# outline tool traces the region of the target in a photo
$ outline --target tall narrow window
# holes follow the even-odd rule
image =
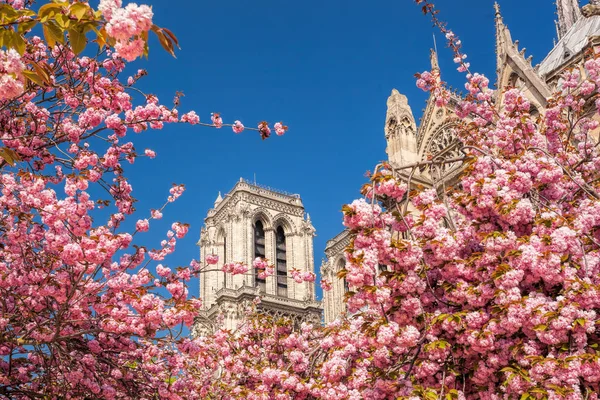
[[[256,221],[254,228],[254,257],[265,258],[265,234],[263,224],[261,221]],[[266,281],[264,277],[260,278],[258,275],[258,270],[255,269],[254,272],[255,282],[255,286],[259,287],[261,292],[266,292]]]
[[[276,253],[277,287],[277,295],[287,297],[287,272],[286,249],[286,241],[285,234],[283,229],[280,225],[276,231]]]

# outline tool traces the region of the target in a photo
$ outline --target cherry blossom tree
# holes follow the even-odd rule
[[[150,7],[102,0],[97,11],[84,2],[50,2],[33,11],[31,0],[1,2],[0,127],[2,131],[0,220],[0,397],[23,399],[29,398],[306,399],[400,399],[599,398],[598,319],[600,300],[600,163],[597,114],[599,109],[600,59],[587,53],[583,70],[566,70],[560,86],[541,116],[532,116],[528,99],[514,88],[503,88],[502,104],[484,76],[470,71],[457,36],[440,23],[430,1],[416,0],[446,35],[459,70],[465,73],[468,93],[456,113],[463,120],[454,133],[462,140],[464,156],[452,160],[434,159],[405,166],[378,165],[362,191],[364,197],[344,207],[344,223],[353,235],[341,276],[351,287],[347,297],[348,315],[325,327],[301,326],[257,312],[256,304],[248,303],[248,317],[233,333],[222,329],[207,337],[181,337],[181,328],[191,325],[201,304],[188,296],[187,282],[216,263],[214,256],[175,271],[160,264],[187,232],[188,226],[176,221],[162,242],[151,248],[136,245],[139,237],[184,190],[182,185],[173,186],[163,206],[137,216],[125,166],[140,156],[154,157],[153,150],[137,151],[126,135],[171,123],[201,124],[197,114],[162,105],[151,95],[140,105],[134,105],[135,82],[146,74],[143,70],[121,82],[119,76],[128,62],[147,53],[150,31],[170,53],[178,43],[171,31],[154,25]],[[452,187],[418,188],[411,180],[416,170],[462,161],[464,173]],[[435,71],[419,74],[417,86],[432,92],[440,105],[448,101],[447,92]],[[274,273],[267,260],[257,259],[252,266],[265,276]],[[247,273],[250,266],[234,262],[223,267],[227,273]],[[264,120],[255,129],[265,139],[272,131]],[[208,127],[225,127],[220,115],[213,113]],[[133,233],[122,229],[127,220],[137,221]],[[229,125],[236,134],[245,129],[240,120]],[[109,211],[105,220],[95,219],[99,207]],[[281,123],[272,126],[278,135],[288,129]],[[311,281],[315,276],[295,274],[294,279]]]
[[[207,267],[197,262],[174,271],[159,264],[186,234],[189,226],[175,221],[162,242],[144,247],[139,236],[150,229],[151,221],[162,217],[163,208],[183,194],[183,184],[165,188],[165,205],[153,210],[135,212],[132,188],[126,176],[126,165],[139,157],[155,157],[153,149],[137,150],[129,139],[130,133],[162,128],[165,123],[197,124],[219,128],[229,125],[236,134],[245,130],[240,121],[225,125],[220,115],[213,112],[210,123],[202,123],[194,111],[179,115],[179,94],[173,106],[161,105],[155,96],[145,95],[134,86],[146,73],[143,69],[124,80],[121,76],[127,63],[148,54],[148,37],[154,33],[167,52],[174,54],[178,42],[172,31],[155,25],[150,5],[122,4],[121,0],[101,0],[97,11],[86,1],[52,1],[35,8],[33,0],[5,0],[0,5],[0,140],[0,382],[0,398],[26,399],[33,398],[193,398],[193,384],[184,363],[188,339],[181,336],[183,326],[190,327],[201,304],[188,296],[187,282]],[[254,128],[265,140],[270,134],[269,123],[262,121]],[[128,233],[122,226],[132,219],[136,230]],[[273,126],[279,136],[288,129],[279,122]]]

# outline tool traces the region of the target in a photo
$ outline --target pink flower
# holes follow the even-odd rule
[[[100,0],[100,5],[99,3],[98,9],[103,15],[108,22],[111,18],[113,13],[116,9],[120,8],[122,4],[121,0]]]
[[[206,263],[212,265],[217,264],[219,259],[218,255],[210,254],[205,257]]]
[[[184,237],[187,233],[189,229],[189,225],[187,224],[182,224],[177,222],[172,224],[172,228],[175,233],[176,237],[180,239]]]
[[[269,137],[271,133],[271,131],[266,121],[263,121],[258,124],[258,129],[262,139],[264,140],[265,139]]]
[[[124,8],[111,8],[107,3],[105,10],[110,13],[110,19],[106,27],[106,31],[108,35],[120,41],[126,41],[149,30],[152,25],[152,20],[153,14],[151,8],[146,5],[138,5],[134,3],[130,3]]]
[[[232,128],[233,132],[237,134],[241,133],[244,129],[244,125],[238,120],[236,120],[233,125]]]
[[[159,211],[161,210],[151,210],[151,216],[152,218],[157,220],[162,218],[163,214]]]
[[[219,113],[212,113],[211,116],[211,120],[216,128],[221,128],[223,124],[222,118],[221,118]]]
[[[182,116],[181,119],[182,122],[186,122],[191,124],[192,125],[198,124],[200,122],[200,118],[199,117],[194,111],[190,111]]]
[[[145,151],[145,155],[150,158],[155,158],[156,154],[153,150],[149,149],[146,149]]]
[[[288,127],[284,125],[283,126],[281,122],[278,122],[274,124],[274,128],[277,135],[280,136],[281,136],[287,131]]]
[[[23,70],[26,68],[22,61],[21,57],[17,51],[12,48],[8,50],[0,50],[0,100],[11,99],[16,97],[22,94],[24,90],[24,85]]]
[[[157,275],[161,277],[166,277],[170,275],[172,271],[171,270],[170,268],[166,267],[165,268],[162,264],[158,264],[156,268]]]
[[[130,62],[141,56],[144,52],[145,43],[143,39],[139,38],[132,40],[120,40],[116,42],[115,49],[118,54],[126,60]]]
[[[325,291],[330,291],[332,288],[332,284],[329,280],[323,279],[322,279],[320,283],[321,288]]]
[[[145,232],[149,230],[149,221],[146,219],[142,220],[138,220],[136,224],[136,230],[137,230],[141,232]]]
[[[182,195],[185,189],[184,185],[173,185],[173,186],[170,190],[170,194],[172,195],[168,197],[168,201],[171,202],[175,201],[176,199]]]
[[[242,263],[228,263],[223,265],[222,270],[223,272],[230,273],[234,275],[243,274],[247,272],[249,268],[246,264]]]

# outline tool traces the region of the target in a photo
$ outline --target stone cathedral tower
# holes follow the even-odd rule
[[[204,226],[201,231],[199,244],[201,261],[208,255],[215,254],[219,257],[218,264],[200,277],[200,294],[203,304],[201,315],[196,322],[194,333],[201,335],[220,327],[234,330],[243,317],[247,303],[260,296],[259,310],[266,313],[290,317],[296,324],[305,321],[321,323],[321,305],[316,300],[314,283],[295,283],[288,272],[294,269],[314,272],[313,238],[316,232],[305,212],[300,196],[257,185],[241,179],[224,198],[219,194],[212,209],[208,211]],[[252,268],[244,275],[233,275],[220,272],[224,263],[241,262],[251,265],[256,257],[267,258],[275,267],[275,275],[262,280]]]

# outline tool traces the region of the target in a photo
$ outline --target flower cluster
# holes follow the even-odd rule
[[[132,61],[144,54],[145,42],[141,36],[144,33],[148,32],[152,26],[152,21],[153,13],[150,7],[146,5],[138,5],[134,3],[128,4],[125,8],[121,8],[121,0],[100,0],[99,9],[103,14],[107,22],[106,27],[106,31],[108,35],[116,40],[115,49],[119,55],[128,61]]]
[[[24,90],[24,82],[23,71],[26,67],[17,51],[13,49],[7,50],[0,50],[0,100],[12,99],[22,94]]]

